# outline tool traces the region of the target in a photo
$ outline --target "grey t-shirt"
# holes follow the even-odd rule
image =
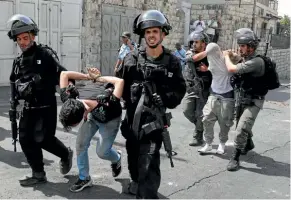
[[[226,93],[234,89],[231,87],[230,82],[231,73],[228,72],[225,62],[225,59],[219,46],[215,43],[209,43],[206,48],[207,57],[209,64],[208,70],[211,71],[213,80],[212,78],[211,88],[215,93],[222,94]]]
[[[264,61],[262,58],[258,57],[256,57],[257,55],[255,52],[254,54],[247,57],[244,62],[237,64],[237,73],[242,74],[251,73],[252,76],[257,77],[263,76],[265,72],[265,66]]]

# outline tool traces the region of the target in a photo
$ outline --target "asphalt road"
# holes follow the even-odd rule
[[[234,127],[232,127],[227,144],[226,154],[221,156],[215,154],[202,156],[197,153],[198,147],[190,147],[188,144],[192,136],[193,126],[183,115],[181,106],[172,110],[173,118],[170,130],[174,150],[179,154],[174,157],[175,168],[171,168],[169,161],[162,148],[161,164],[162,180],[159,192],[161,198],[178,199],[205,199],[257,199],[290,199],[290,93],[289,88],[282,87],[277,90],[269,92],[264,108],[260,113],[253,129],[256,148],[245,156],[241,156],[241,169],[236,172],[227,172],[226,168],[233,149]],[[123,150],[123,157],[122,161],[123,171],[118,179],[112,178],[111,173],[110,162],[99,159],[95,152],[96,142],[98,135],[94,137],[89,148],[90,164],[90,172],[94,182],[94,186],[79,193],[71,193],[68,188],[77,178],[78,173],[75,154],[72,171],[64,177],[59,173],[58,158],[44,151],[44,159],[48,180],[47,184],[26,188],[19,186],[18,179],[31,172],[19,145],[17,144],[18,153],[13,152],[13,147],[11,143],[11,134],[6,91],[0,89],[0,178],[0,198],[22,198],[37,199],[52,198],[57,199],[61,198],[70,199],[105,199],[109,198],[120,199],[134,198],[133,196],[122,194],[123,185],[129,181],[127,166],[126,151],[124,147],[125,140],[119,133],[113,147]],[[69,133],[63,132],[60,124],[58,124],[57,136],[67,145],[74,149],[77,129],[75,129]],[[218,126],[216,126],[214,148],[218,143]]]

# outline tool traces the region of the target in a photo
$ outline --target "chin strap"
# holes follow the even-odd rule
[[[149,48],[153,49],[157,48],[157,46],[161,44],[163,41],[162,36],[162,32],[160,32],[160,38],[161,38],[159,42],[157,44],[153,45],[149,45],[147,41],[148,40],[145,40],[147,45],[148,45]]]

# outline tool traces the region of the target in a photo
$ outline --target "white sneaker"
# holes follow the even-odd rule
[[[225,152],[225,143],[220,143],[216,152],[218,154],[224,154]]]
[[[212,150],[212,144],[207,144],[206,142],[206,144],[203,148],[199,149],[198,148],[198,152],[202,152],[203,153],[208,152]]]

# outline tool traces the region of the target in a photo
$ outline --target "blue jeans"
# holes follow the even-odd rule
[[[113,150],[112,146],[118,132],[121,120],[121,116],[110,121],[106,123],[101,123],[95,120],[89,112],[87,121],[83,123],[78,132],[76,141],[77,163],[79,171],[79,177],[82,181],[89,177],[89,166],[88,149],[90,145],[91,140],[98,130],[100,135],[97,141],[96,150],[97,155],[102,159],[111,161],[113,163],[119,162],[120,156],[114,148]]]

